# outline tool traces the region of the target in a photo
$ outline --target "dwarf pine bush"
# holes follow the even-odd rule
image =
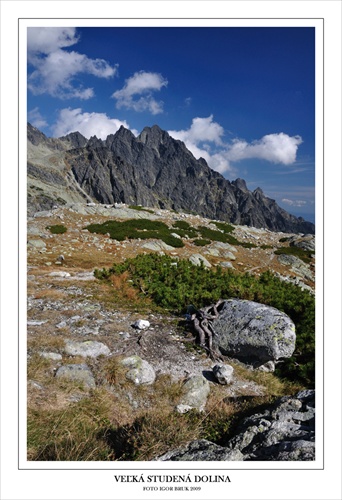
[[[306,290],[302,290],[294,284],[282,281],[268,271],[257,277],[247,273],[241,274],[218,267],[214,270],[208,269],[203,266],[195,266],[185,259],[177,260],[165,255],[145,254],[114,265],[109,269],[95,270],[95,277],[105,279],[114,274],[120,274],[127,272],[132,285],[139,290],[144,290],[145,297],[149,297],[156,305],[178,314],[184,313],[188,305],[193,304],[197,309],[213,303],[220,299],[237,298],[251,300],[274,307],[287,314],[295,322],[297,339],[295,352],[292,357],[282,362],[277,372],[279,376],[301,381],[307,385],[313,386],[314,382],[315,336],[315,298]]]

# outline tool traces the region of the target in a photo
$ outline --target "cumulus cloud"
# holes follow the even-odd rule
[[[53,134],[56,137],[64,136],[72,132],[78,131],[79,132],[88,139],[92,136],[96,135],[98,138],[105,139],[109,134],[113,134],[122,126],[129,129],[129,126],[126,121],[122,121],[114,118],[110,118],[104,113],[94,113],[82,112],[81,108],[72,109],[70,108],[64,108],[59,113],[58,121],[52,126]],[[131,131],[136,135],[138,135],[136,129]]]
[[[303,142],[301,136],[289,136],[283,133],[265,135],[265,136],[258,140],[248,143],[246,141],[237,139],[233,141],[227,152],[228,159],[232,161],[237,161],[245,159],[254,158],[262,159],[274,163],[281,163],[287,165],[295,163],[298,146]]]
[[[202,142],[212,142],[218,145],[222,145],[222,140],[221,138],[224,134],[224,129],[217,122],[213,122],[213,115],[208,116],[210,117],[204,118],[194,118],[190,128],[186,130],[174,131],[169,131],[170,135],[175,138],[181,140],[186,143],[196,145]]]
[[[163,112],[163,102],[155,100],[152,94],[153,92],[160,91],[163,87],[167,86],[168,82],[161,74],[143,71],[134,73],[134,75],[126,80],[123,88],[113,93],[111,96],[117,100],[116,107],[119,109],[123,107],[127,109],[132,109],[138,112],[147,111],[154,115],[158,114]]]
[[[52,96],[63,99],[72,98],[77,98],[85,100],[93,97],[94,93],[93,88],[85,88],[80,84],[75,84],[75,77],[81,73],[88,74],[101,78],[109,78],[115,75],[117,71],[117,66],[110,66],[104,59],[90,59],[86,55],[73,51],[70,52],[64,49],[77,43],[78,39],[75,28],[28,28],[27,45],[28,57],[28,61],[34,69],[28,76],[28,87],[31,92],[36,95],[47,93]]]
[[[168,131],[173,138],[183,141],[188,149],[190,150],[197,159],[201,157],[205,159],[210,167],[221,173],[229,172],[233,174],[234,170],[225,154],[224,145],[222,138],[224,131],[223,127],[216,122],[213,121],[213,114],[208,117],[202,118],[198,117],[194,118],[189,129],[180,131],[172,130]],[[212,146],[212,145],[214,145],[214,151]]]
[[[189,129],[176,131],[174,130],[169,131],[169,134],[176,139],[182,140],[196,158],[203,157],[207,162],[211,168],[222,173],[230,172],[231,174],[235,173],[235,168],[232,163],[247,159],[261,159],[272,163],[289,165],[295,163],[298,147],[303,142],[301,136],[290,136],[284,133],[270,134],[250,143],[244,140],[236,139],[230,142],[224,142],[223,138],[224,134],[224,130],[222,126],[213,120],[213,116],[211,114],[209,117],[203,118],[198,117],[193,119]]]
[[[58,49],[76,44],[79,39],[76,34],[76,29],[72,27],[42,27],[38,28],[32,27],[27,28],[27,47],[29,60],[37,54],[48,54]]]

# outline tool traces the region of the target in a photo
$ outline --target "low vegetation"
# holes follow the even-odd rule
[[[220,298],[227,299],[232,297],[253,300],[273,306],[289,315],[296,325],[297,343],[294,355],[280,364],[275,374],[249,370],[243,364],[231,362],[236,379],[246,381],[247,389],[243,384],[234,389],[235,397],[227,398],[220,384],[212,384],[205,410],[201,412],[193,410],[181,415],[174,410],[183,393],[182,380],[175,381],[168,375],[159,373],[152,386],[138,386],[128,379],[119,355],[86,360],[80,356],[65,357],[65,339],[74,334],[75,327],[82,327],[83,317],[72,326],[68,324],[53,335],[47,335],[44,326],[28,339],[28,382],[27,439],[28,461],[112,461],[149,460],[196,439],[206,439],[223,446],[233,434],[240,419],[271,403],[279,396],[294,394],[301,389],[314,386],[315,332],[315,297],[295,286],[279,280],[270,272],[255,276],[220,268],[208,269],[203,266],[194,266],[189,261],[156,254],[144,254],[113,265],[107,263],[112,260],[104,260],[101,265],[110,267],[94,271],[99,280],[82,283],[82,295],[73,295],[73,287],[67,292],[62,286],[32,289],[33,299],[65,302],[73,299],[99,302],[103,309],[155,313],[167,313],[180,338],[185,333],[182,343],[197,356],[206,356],[197,344],[188,340],[190,333],[184,330],[185,321],[178,321],[192,303],[197,309],[215,302]],[[198,246],[206,246],[215,241],[252,247],[256,245],[239,242],[232,234],[234,227],[227,223],[214,222],[209,226],[192,227],[187,221],[175,221],[171,227],[157,220],[135,219],[122,222],[108,221],[103,224],[92,224],[86,227],[91,233],[107,234],[115,240],[156,238],[174,247],[185,246],[172,232]],[[57,363],[38,353],[51,351],[62,354],[61,364],[86,362],[96,378],[96,389],[87,389],[79,382],[71,382],[53,376]],[[46,228],[53,234],[64,234],[68,229],[62,225],[51,225]],[[65,318],[79,314],[79,309],[64,309]],[[280,252],[300,255],[295,247],[285,247]],[[255,383],[263,396],[251,396],[251,388]],[[150,212],[138,206],[130,206],[135,210]],[[77,265],[85,256],[77,255]],[[301,258],[309,257],[306,252]]]
[[[230,401],[222,396],[218,387],[212,387],[204,413],[193,409],[184,415],[173,411],[182,392],[182,383],[172,381],[168,375],[160,375],[152,386],[136,386],[125,378],[124,371],[117,358],[113,358],[103,365],[100,375],[112,388],[110,392],[100,385],[89,394],[83,393],[81,387],[64,387],[64,391],[68,390],[66,396],[78,393],[79,401],[69,403],[53,410],[49,407],[28,407],[28,460],[57,461],[109,461],[150,460],[172,449],[183,445],[192,440],[199,439],[207,439],[218,444],[223,444],[230,437],[238,419],[263,404],[269,404],[279,395],[292,393],[299,388],[281,382],[272,374],[259,374],[269,395],[264,397],[246,398],[242,395],[235,401]],[[239,376],[245,376],[249,370],[239,367]],[[132,409],[129,398],[134,399],[136,408]],[[46,370],[48,360],[41,363]]]
[[[172,235],[167,225],[160,221],[154,221],[147,219],[131,219],[122,222],[111,220],[101,224],[90,224],[84,228],[93,233],[104,234],[109,234],[110,237],[118,241],[123,241],[126,239],[154,239],[152,238],[160,239],[165,243],[176,248],[184,246],[182,240]]]
[[[66,232],[68,228],[63,225],[60,225],[58,224],[56,225],[47,226],[46,229],[47,229],[53,234],[62,234]]]
[[[101,224],[91,224],[85,227],[90,232],[100,234],[108,234],[113,239],[120,241],[127,239],[160,239],[165,243],[176,248],[184,247],[184,244],[181,238],[186,238],[192,240],[198,246],[204,246],[214,242],[221,242],[236,245],[240,245],[246,248],[256,248],[256,244],[241,242],[229,233],[234,229],[231,225],[224,223],[216,223],[219,230],[212,229],[205,226],[193,227],[185,221],[176,221],[170,229],[164,222],[141,218],[143,219],[132,219],[121,222],[113,220],[107,221]],[[140,210],[149,211],[138,207],[131,206],[130,208],[134,208]],[[177,234],[180,238],[175,237],[172,233]]]
[[[274,307],[286,313],[295,323],[297,336],[296,350],[293,356],[283,362],[277,372],[279,376],[303,383],[310,386],[314,386],[315,334],[315,299],[307,290],[302,290],[293,284],[282,281],[269,272],[263,273],[259,278],[248,273],[239,274],[231,270],[223,270],[219,267],[214,270],[199,266],[195,266],[186,260],[177,260],[167,256],[154,255],[148,254],[135,257],[120,264],[114,264],[110,269],[95,270],[95,277],[102,279],[108,279],[114,275],[119,276],[126,272],[132,286],[154,302],[158,306],[178,314],[184,313],[188,305],[192,304],[197,308],[214,303],[219,299],[238,298],[260,302]]]
[[[129,209],[133,209],[139,211],[148,212],[146,213],[154,214],[154,211],[152,210],[147,209],[139,205],[129,205],[128,207]]]

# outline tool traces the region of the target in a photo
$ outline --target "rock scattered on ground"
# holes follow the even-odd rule
[[[236,435],[227,442],[223,447],[206,440],[195,440],[175,450],[172,450],[154,460],[161,461],[311,461],[315,459],[315,392],[312,390],[300,391],[296,396],[280,398],[277,402],[260,412],[243,419],[240,425],[236,430]]]

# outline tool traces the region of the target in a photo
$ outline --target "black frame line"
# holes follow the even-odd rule
[[[322,432],[323,450],[323,466],[315,468],[235,468],[186,468],[186,471],[229,471],[234,472],[235,470],[252,471],[305,471],[325,470],[325,457],[324,422],[325,418],[324,407],[325,398],[324,383],[324,348],[325,344],[324,327],[324,287],[325,280],[324,265],[324,257],[325,253],[324,238],[324,196],[325,150],[324,146],[325,142],[324,85],[325,82],[324,77],[324,24],[325,18],[296,17],[282,18],[265,17],[259,18],[244,18],[208,17],[204,18],[200,17],[188,17],[184,18],[180,17],[149,17],[129,18],[125,17],[107,18],[100,17],[82,18],[71,18],[23,17],[18,19],[18,66],[17,70],[18,78],[18,184],[18,243],[20,242],[19,211],[20,206],[19,185],[19,179],[20,167],[19,163],[20,135],[19,118],[20,102],[19,79],[20,54],[19,53],[20,25],[20,20],[52,20],[62,20],[66,19],[71,20],[134,20],[219,20],[223,21],[228,20],[314,20],[322,20],[322,40],[323,44],[322,67],[322,109],[323,115],[322,138],[322,156],[323,178],[322,191],[323,195],[322,200],[323,221],[322,234],[323,238],[322,245],[322,257],[323,261],[322,265],[323,283],[322,305],[323,313],[322,317],[323,333],[322,349],[323,389],[322,401],[323,405],[322,420],[323,434]],[[19,367],[20,363],[19,343],[20,327],[19,323],[20,309],[20,302],[18,299],[18,334],[17,338],[18,346],[18,432],[18,470],[41,471],[73,471],[77,470],[88,471],[94,470],[105,471],[165,471],[184,471],[184,468],[106,468],[83,468],[79,467],[73,468],[38,468],[20,467],[19,460],[19,447],[20,437],[19,414],[20,398]],[[18,244],[18,294],[19,297],[20,279],[20,267],[19,252],[20,244]],[[131,28],[139,28],[132,25]],[[145,26],[149,28],[153,26]],[[199,26],[202,28],[206,26]]]

